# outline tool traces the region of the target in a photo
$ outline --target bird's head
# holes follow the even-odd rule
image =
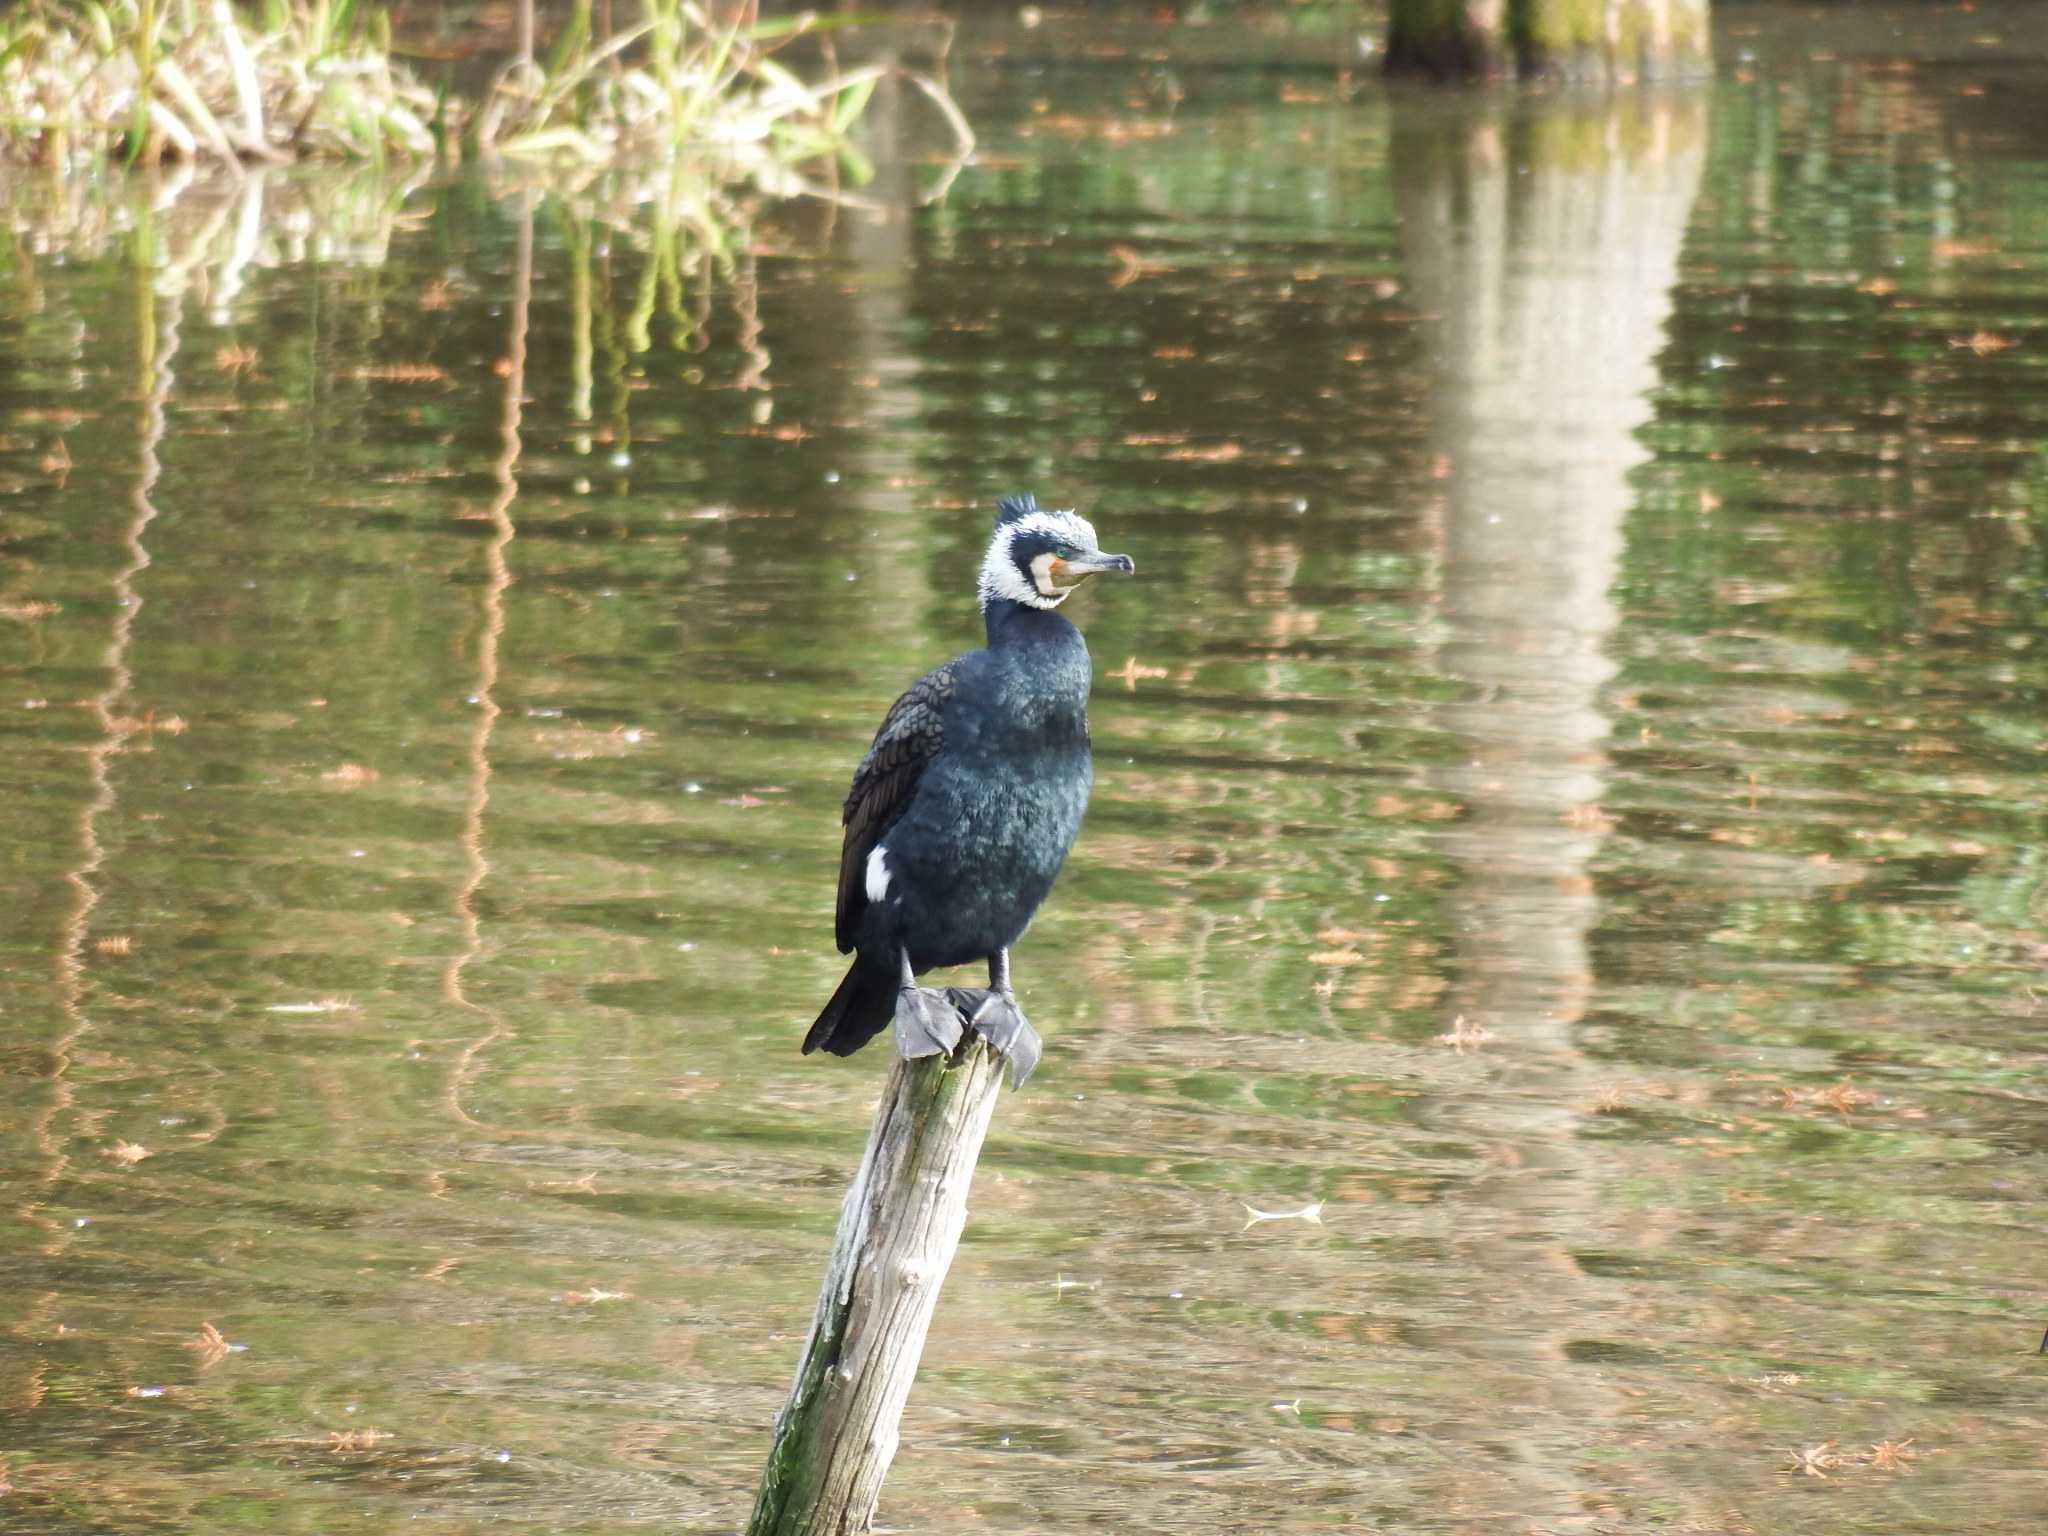
[[[1031,494],[1001,498],[992,538],[982,565],[978,590],[983,609],[1001,598],[1045,610],[1057,608],[1073,590],[1095,573],[1133,573],[1135,564],[1128,555],[1103,553],[1092,525],[1073,511],[1040,508]]]

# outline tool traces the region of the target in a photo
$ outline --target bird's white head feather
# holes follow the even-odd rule
[[[1058,607],[1073,590],[1053,585],[1049,572],[1050,556],[1039,555],[1028,570],[1016,556],[1016,543],[1030,535],[1040,535],[1086,552],[1100,548],[1093,525],[1072,510],[1035,509],[997,525],[982,564],[978,587],[982,609],[1001,598],[1047,611]]]

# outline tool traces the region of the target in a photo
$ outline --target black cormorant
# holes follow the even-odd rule
[[[952,1052],[961,1039],[963,1014],[1009,1060],[1013,1082],[1021,1082],[1038,1059],[1038,1042],[1011,989],[1008,954],[1048,892],[1076,836],[1093,782],[1086,714],[1092,672],[1083,636],[1056,610],[1090,574],[1133,571],[1130,557],[1102,553],[1091,524],[1071,511],[1041,509],[1030,494],[1002,498],[978,582],[987,645],[949,660],[917,681],[893,704],[854,776],[843,809],[844,838],[837,893],[836,938],[840,953],[857,951],[855,962],[805,1037],[803,1051],[855,1052],[894,1019],[897,1049],[910,1057]],[[989,989],[936,994],[916,988],[916,974],[979,960],[988,964]]]

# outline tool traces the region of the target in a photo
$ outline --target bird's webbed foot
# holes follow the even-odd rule
[[[906,968],[903,985],[899,989],[893,1019],[893,1031],[898,1054],[907,1059],[952,1054],[960,1044],[964,1031],[962,1015],[946,992],[918,987]]]
[[[947,994],[972,1031],[986,1039],[1007,1062],[1013,1090],[1021,1087],[1038,1065],[1042,1052],[1041,1038],[1026,1017],[1014,994],[1007,989],[949,988]]]

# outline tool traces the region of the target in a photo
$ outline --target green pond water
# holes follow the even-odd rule
[[[951,67],[982,148],[947,184],[945,125],[909,90],[878,95],[862,204],[708,204],[688,187],[537,192],[488,173],[409,186],[355,176],[5,188],[0,305],[0,1531],[26,1533],[736,1530],[745,1517],[886,1060],[800,1058],[795,1046],[843,968],[830,943],[839,797],[881,713],[905,682],[979,636],[972,579],[997,494],[1079,505],[1140,573],[1074,601],[1095,656],[1096,799],[1067,874],[1015,958],[1045,1064],[998,1112],[881,1509],[889,1528],[924,1532],[2037,1533],[2048,1510],[2048,847],[2048,51],[2026,13],[1948,13],[1933,38],[1861,7],[1857,27],[1730,8],[1712,88],[1595,97],[1386,91],[1364,67],[1176,68],[1170,28],[1060,52],[1025,30],[963,34]]]

